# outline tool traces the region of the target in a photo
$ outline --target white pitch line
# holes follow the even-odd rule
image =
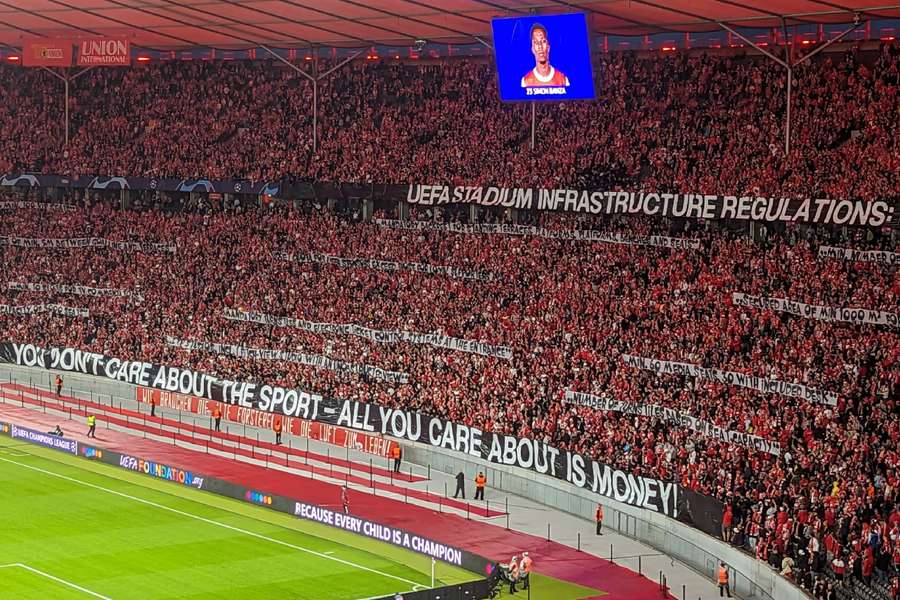
[[[327,559],[349,566],[410,584],[416,587],[422,587],[422,584],[397,576],[386,573],[342,559],[328,555],[254,532],[236,527],[144,499],[100,486],[37,467],[0,457],[0,461],[16,465],[88,487],[99,490],[190,518],[204,522],[240,533]]]
[[[112,600],[111,598],[92,591],[78,585],[22,563],[12,563],[14,564],[0,565],[0,568],[18,567],[47,578],[77,590],[81,592],[100,599],[103,600]]]

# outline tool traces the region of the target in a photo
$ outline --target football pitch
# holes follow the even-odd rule
[[[352,600],[379,597],[431,586],[431,559],[392,546],[270,510],[45,449],[4,439],[0,443],[0,598],[35,599],[60,598],[142,598],[217,599],[228,598]],[[474,580],[474,574],[437,562],[435,586]]]

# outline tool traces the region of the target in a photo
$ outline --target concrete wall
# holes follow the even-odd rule
[[[770,600],[809,600],[810,596],[762,562],[698,530],[654,512],[613,501],[557,479],[515,467],[500,466],[463,454],[419,444],[404,443],[404,460],[450,474],[463,471],[470,482],[479,471],[484,471],[492,488],[529,499],[544,505],[593,521],[597,502],[603,503],[605,513],[604,528],[610,528],[626,536],[640,541],[680,561],[713,580],[720,561],[724,560],[730,566],[733,589],[740,598]],[[134,386],[120,382],[63,372],[64,390],[72,388],[93,394],[95,401],[117,405],[117,398],[135,399]],[[0,364],[0,381],[16,381],[21,384],[50,388],[55,373],[40,369],[18,367]]]

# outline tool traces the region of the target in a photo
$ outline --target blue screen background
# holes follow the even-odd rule
[[[492,20],[492,26],[500,95],[502,101],[561,101],[577,99],[595,99],[586,15],[579,13],[574,14],[542,15]],[[570,84],[565,95],[526,96],[526,89],[521,87],[521,78],[535,66],[535,60],[531,50],[531,26],[538,22],[546,28],[550,45],[549,62],[555,68],[561,71],[568,77]]]

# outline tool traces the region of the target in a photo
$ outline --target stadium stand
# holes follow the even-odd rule
[[[489,430],[552,442],[630,472],[672,480],[723,501],[734,519],[724,536],[821,598],[888,598],[890,579],[900,571],[900,425],[898,401],[900,346],[896,326],[840,323],[736,305],[733,293],[786,298],[813,305],[858,307],[897,314],[900,279],[896,265],[833,260],[818,255],[824,245],[896,251],[891,236],[806,228],[748,236],[695,222],[522,216],[550,230],[590,229],[609,234],[678,236],[699,241],[699,249],[678,249],[521,236],[393,229],[328,209],[269,205],[232,207],[140,205],[126,218],[108,201],[92,195],[71,212],[3,211],[0,235],[33,238],[91,237],[176,245],[177,253],[5,248],[0,256],[0,305],[60,304],[89,310],[89,316],[0,314],[3,338],[49,346],[72,346],[112,355],[182,366],[239,380],[264,381],[434,414]],[[0,172],[268,179],[291,177],[333,181],[411,182],[684,190],[812,197],[896,199],[899,194],[900,50],[884,43],[878,52],[833,54],[797,68],[794,152],[786,158],[779,143],[782,73],[770,63],[738,57],[681,55],[650,60],[611,54],[599,69],[602,102],[559,106],[542,127],[540,149],[530,152],[523,108],[498,103],[489,66],[466,61],[431,65],[363,64],[322,85],[323,133],[318,153],[312,154],[302,99],[309,94],[305,80],[273,64],[193,62],[93,71],[73,85],[73,138],[66,152],[58,151],[60,102],[52,92],[53,81],[37,72],[0,66]],[[357,324],[373,329],[441,333],[512,349],[511,360],[402,341],[386,345],[366,338],[225,318],[252,312],[320,323]],[[651,419],[569,403],[566,390],[682,411],[722,427],[780,443],[781,455],[758,452]],[[624,355],[695,364],[799,384],[836,395],[835,405],[624,364]],[[364,371],[251,358],[186,346],[194,342],[305,353],[405,376],[405,382]],[[391,271],[288,258],[314,254],[445,266],[490,276],[476,279],[410,270]],[[79,285],[139,293],[86,297],[56,291],[10,289],[9,283]],[[849,581],[832,580],[838,557],[846,561]],[[3,198],[26,199],[31,192],[9,192]]]
[[[365,63],[346,67],[339,78],[323,80],[319,92],[322,105],[321,142],[317,155],[310,152],[307,80],[276,63],[265,68],[253,63],[196,61],[146,65],[132,70],[95,70],[72,83],[72,138],[66,152],[59,153],[61,98],[53,92],[59,83],[40,71],[2,67],[0,124],[6,132],[0,154],[0,171],[191,178],[271,180],[287,175],[330,181],[371,181],[381,183],[441,182],[472,185],[611,187],[639,185],[649,189],[695,190],[704,193],[749,193],[756,189],[769,196],[857,197],[869,199],[893,196],[899,186],[895,132],[900,54],[895,44],[886,44],[872,57],[849,52],[811,61],[796,69],[794,156],[785,159],[779,132],[784,109],[783,74],[774,63],[737,57],[680,55],[653,60],[636,59],[632,54],[610,55],[598,69],[600,101],[557,106],[541,127],[541,143],[536,151],[528,150],[529,126],[524,107],[499,103],[490,65],[466,62],[419,66]]]

